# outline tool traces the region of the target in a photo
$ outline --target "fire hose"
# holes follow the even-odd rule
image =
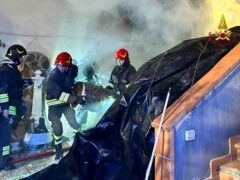
[[[49,151],[45,151],[29,155],[24,156],[11,160],[10,163],[13,164],[19,163],[21,162],[30,160],[43,157],[46,156],[54,155],[56,153],[55,150],[47,150]],[[63,151],[65,152],[70,150],[70,147],[67,147],[63,148]]]

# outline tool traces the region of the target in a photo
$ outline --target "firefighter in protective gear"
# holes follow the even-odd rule
[[[59,160],[63,157],[62,142],[62,137],[63,129],[62,124],[60,119],[63,113],[64,114],[68,122],[73,129],[74,133],[78,132],[80,126],[77,122],[75,116],[75,112],[69,104],[84,103],[84,101],[82,97],[71,96],[73,90],[74,80],[78,73],[78,69],[77,66],[72,64],[72,58],[70,54],[66,52],[61,52],[57,57],[55,63],[56,67],[51,71],[47,80],[47,102],[49,109],[48,113],[48,117],[51,122],[51,125],[53,129],[53,135],[55,146],[56,151],[56,155],[55,160]]]
[[[95,72],[93,66],[94,68],[95,63],[91,63],[87,61],[82,60],[79,65],[81,68],[81,70],[78,75],[79,76],[81,77],[80,81],[89,83],[95,85],[100,85],[99,80]]]
[[[116,61],[116,65],[113,70],[111,74],[109,82],[106,88],[109,89],[113,90],[116,93],[122,95],[125,91],[127,87],[132,79],[136,72],[136,70],[130,63],[129,54],[127,50],[125,49],[120,49],[116,52],[115,57]]]
[[[26,49],[20,45],[16,44],[9,47],[6,54],[6,59],[0,61],[0,78],[1,76],[0,85],[0,138],[0,170],[3,169],[8,170],[13,168],[14,166],[9,164],[10,145],[12,124],[15,124],[15,127],[24,114],[26,110],[25,106],[23,105],[22,98],[22,94],[24,83],[22,76],[17,66],[20,65],[23,58],[27,53]]]

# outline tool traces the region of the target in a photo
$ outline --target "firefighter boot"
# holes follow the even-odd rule
[[[62,143],[61,143],[57,145],[55,145],[56,153],[55,160],[59,160],[62,159],[64,151],[63,151],[62,147]]]
[[[16,169],[16,167],[8,161],[10,161],[10,158],[7,156],[2,156],[4,157],[0,157],[0,172],[2,170],[9,171],[15,169]]]

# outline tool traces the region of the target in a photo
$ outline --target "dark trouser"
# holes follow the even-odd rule
[[[62,134],[63,134],[63,130],[62,123],[60,119],[62,115],[63,114],[64,114],[69,124],[69,125],[74,129],[72,130],[76,132],[79,128],[80,127],[76,120],[75,115],[75,110],[73,109],[68,105],[62,105],[60,106],[50,106],[49,108],[48,117],[50,122],[51,120],[52,125],[55,142],[55,145],[58,137],[61,138]]]
[[[25,114],[27,110],[26,106],[25,105],[21,100],[16,99],[16,100],[10,102],[10,106],[12,106],[16,108],[16,112],[15,112],[16,114],[15,115],[11,115],[11,112],[10,115],[13,120],[12,125],[11,123],[11,127],[13,130],[17,129],[17,127],[22,118]]]
[[[4,166],[8,159],[10,152],[10,146],[11,134],[11,130],[8,123],[8,120],[6,119],[1,115],[0,116],[0,168],[1,170],[3,166]]]

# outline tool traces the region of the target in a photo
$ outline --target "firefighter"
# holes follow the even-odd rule
[[[78,67],[82,67],[81,68],[78,73],[78,80],[84,82],[95,85],[99,86],[100,84],[98,77],[94,70],[95,63],[88,62],[87,60],[81,60],[79,64],[78,62]]]
[[[10,46],[7,51],[5,55],[6,59],[0,60],[0,78],[1,76],[0,85],[0,109],[1,107],[0,114],[0,170],[4,169],[5,170],[10,170],[15,167],[9,163],[10,145],[12,125],[17,126],[17,124],[24,114],[26,110],[25,106],[23,105],[22,98],[22,94],[24,83],[24,81],[20,72],[18,69],[18,65],[20,65],[23,58],[27,53],[26,49],[22,46],[17,44],[13,44],[15,45]]]
[[[113,90],[115,94],[122,95],[125,91],[126,89],[136,72],[136,70],[130,63],[129,54],[127,50],[125,49],[120,49],[116,52],[115,57],[116,61],[116,65],[113,70],[111,74],[109,82],[106,88],[109,89]]]
[[[51,121],[51,125],[53,130],[53,135],[55,146],[56,151],[56,155],[55,160],[59,160],[63,157],[62,140],[63,127],[60,119],[63,113],[64,114],[68,122],[73,129],[74,133],[78,132],[80,126],[77,122],[75,116],[75,110],[69,105],[77,103],[82,104],[85,103],[83,97],[72,96],[73,88],[74,84],[74,80],[78,73],[78,69],[77,66],[72,64],[72,58],[70,54],[66,52],[61,52],[56,58],[55,63],[56,67],[50,72],[47,82],[47,103],[49,108],[48,115],[49,121]]]

